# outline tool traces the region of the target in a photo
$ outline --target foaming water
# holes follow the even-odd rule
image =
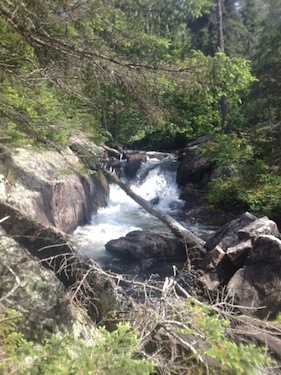
[[[105,248],[105,244],[111,240],[123,237],[128,233],[134,230],[142,230],[169,231],[164,224],[146,211],[132,199],[120,188],[115,184],[110,184],[110,191],[109,199],[107,207],[99,209],[97,213],[93,215],[89,224],[77,228],[70,239],[75,243],[80,252],[93,259],[104,267],[114,269],[123,273],[128,272],[134,274],[141,272],[135,264],[127,264],[126,260],[115,257],[111,254],[106,252]],[[187,223],[185,218],[182,222],[184,203],[180,198],[180,191],[176,183],[177,160],[172,156],[152,153],[148,155],[149,159],[147,163],[143,164],[137,176],[134,180],[121,179],[137,194],[149,202],[155,207],[162,211],[174,217],[181,223],[200,237],[212,232],[208,227],[204,227],[195,220],[192,220]],[[158,273],[165,267],[159,263]],[[169,264],[170,273],[172,268]]]
[[[84,226],[78,227],[73,234],[72,239],[76,244],[81,252],[89,257],[102,264],[108,263],[113,256],[105,251],[105,245],[108,241],[122,237],[131,231],[136,230],[155,230],[168,231],[165,225],[142,208],[121,189],[115,184],[110,184],[110,194],[107,207],[99,209],[97,213],[93,215],[89,224]],[[178,219],[181,215],[184,203],[179,197],[180,193],[176,183],[177,160],[172,156],[152,153],[148,155],[149,159],[147,163],[143,164],[137,176],[134,180],[129,180],[123,179],[135,193],[151,203],[157,208]],[[195,232],[200,232],[200,229],[196,223],[191,226],[189,222],[188,227]]]

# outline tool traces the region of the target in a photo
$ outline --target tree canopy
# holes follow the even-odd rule
[[[212,102],[214,117],[208,128],[216,128],[218,121],[216,110],[217,92],[221,86],[221,78],[214,71],[224,70],[224,80],[235,83],[233,88],[228,85],[228,95],[236,97],[239,89],[243,90],[251,81],[248,65],[238,60],[228,60],[215,56],[211,63],[209,57],[192,50],[192,36],[188,27],[189,22],[212,12],[212,5],[208,0],[194,1],[113,1],[105,2],[97,0],[79,1],[35,1],[3,0],[0,5],[1,26],[0,33],[5,36],[1,46],[1,63],[2,90],[5,100],[1,106],[2,122],[7,136],[16,137],[25,132],[37,141],[52,137],[56,142],[58,135],[52,135],[52,129],[58,129],[66,136],[69,132],[69,123],[92,133],[94,137],[125,143],[150,131],[157,126],[173,129],[178,128],[178,132],[190,136],[195,128],[195,135],[207,131],[204,127],[200,130],[200,123],[196,124],[197,115],[192,114],[179,124],[175,123],[175,118],[182,115],[177,106],[191,96],[196,108],[206,98],[208,103]],[[228,80],[227,74],[230,64],[232,71]],[[213,117],[208,113],[207,118]]]
[[[240,138],[240,144],[246,142],[253,158],[247,164],[265,163],[260,173],[280,172],[280,0],[220,0],[215,3],[209,0],[123,0],[119,1],[83,0],[2,0],[0,4],[0,130],[0,142],[15,144],[29,143],[58,147],[67,144],[70,135],[82,132],[97,142],[106,142],[112,146],[125,145],[161,149],[176,149],[184,146],[188,141],[205,134],[219,134],[226,129]],[[218,43],[218,25],[224,46]],[[227,104],[227,110],[221,111],[222,98]],[[238,146],[230,136],[229,145]],[[224,139],[216,159],[224,149]],[[217,13],[216,4],[220,4],[221,12]]]

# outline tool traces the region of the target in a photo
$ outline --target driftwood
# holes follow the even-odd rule
[[[101,146],[110,154],[117,158],[118,160],[122,154],[121,152],[115,149],[105,145]]]
[[[205,241],[187,229],[183,226],[177,221],[169,215],[152,206],[151,204],[141,197],[133,192],[128,186],[121,181],[115,173],[110,171],[104,170],[104,173],[125,192],[129,196],[149,213],[157,218],[165,224],[171,231],[174,234],[178,237],[184,240],[188,246],[192,247],[196,246],[200,251],[204,252]]]

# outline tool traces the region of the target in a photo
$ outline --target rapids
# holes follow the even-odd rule
[[[93,259],[106,268],[110,265],[115,268],[112,264],[118,262],[122,262],[122,260],[112,259],[112,254],[107,253],[105,249],[105,244],[110,240],[119,238],[134,230],[143,230],[147,229],[154,230],[168,231],[165,225],[157,219],[148,213],[133,200],[121,189],[116,184],[111,184],[108,204],[106,207],[99,209],[97,213],[93,215],[89,224],[78,227],[72,235],[72,239],[83,254]],[[147,153],[148,159],[147,163],[143,163],[135,179],[131,180],[127,180],[122,176],[122,180],[127,183],[134,192],[153,204],[158,208],[172,216],[193,232],[200,236],[213,231],[208,228],[204,228],[196,223],[182,221],[185,202],[180,199],[180,190],[176,183],[176,174],[178,163],[175,155],[152,152]]]

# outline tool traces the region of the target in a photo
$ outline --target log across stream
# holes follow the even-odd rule
[[[135,179],[131,180],[121,177],[123,185],[129,188],[136,198],[140,200],[140,205],[144,202],[149,202],[148,209],[153,210],[150,214],[143,208],[117,185],[113,183],[110,186],[110,197],[107,207],[100,209],[97,214],[93,215],[91,222],[87,225],[77,228],[72,237],[82,252],[102,265],[110,268],[128,271],[128,264],[122,264],[122,259],[116,259],[105,251],[105,245],[108,241],[124,236],[131,231],[136,230],[147,230],[164,231],[168,232],[171,228],[156,218],[151,215],[157,214],[164,218],[164,223],[167,218],[171,225],[182,232],[186,232],[189,243],[204,245],[204,241],[201,239],[212,233],[214,228],[209,226],[200,225],[194,220],[186,220],[185,209],[185,202],[180,199],[180,191],[176,183],[176,179],[177,161],[175,156],[169,154],[153,153],[148,153],[148,159],[147,163],[143,164],[138,174]],[[132,264],[132,274],[138,267]],[[171,268],[170,264],[164,266]]]

